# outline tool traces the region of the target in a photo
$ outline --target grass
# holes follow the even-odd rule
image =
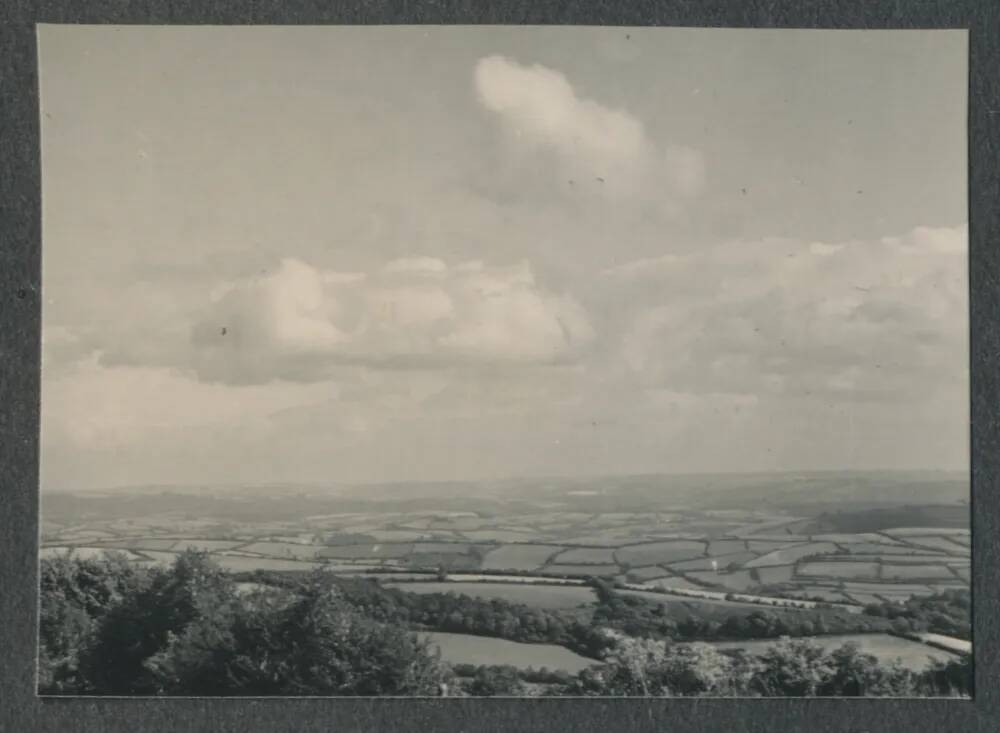
[[[638,581],[642,582],[658,578],[662,578],[670,575],[670,572],[659,566],[653,565],[634,568],[629,569],[629,574],[635,577]]]
[[[562,552],[554,558],[554,562],[562,564],[603,564],[614,563],[614,548],[572,548]]]
[[[746,567],[751,568],[790,564],[804,557],[815,555],[834,553],[839,549],[832,543],[808,543],[788,547],[770,552],[756,559],[746,563]]]
[[[670,564],[669,566],[672,570],[681,571],[688,571],[711,570],[715,568],[722,570],[726,569],[730,564],[742,565],[756,557],[753,553],[744,552],[727,555],[716,556],[707,558],[699,558]]]
[[[709,543],[707,550],[707,554],[711,556],[721,556],[745,552],[747,549],[745,541],[741,540],[714,540]]]
[[[421,632],[420,635],[428,638],[440,650],[442,659],[453,664],[492,665],[509,665],[523,669],[546,667],[550,670],[563,670],[574,674],[599,662],[579,655],[561,646],[550,644],[526,644],[488,637],[442,632]]]
[[[481,529],[477,530],[466,530],[461,532],[462,536],[470,540],[485,542],[525,542],[533,539],[537,539],[537,535],[533,532],[498,529]]]
[[[884,534],[897,537],[937,536],[941,537],[954,535],[955,536],[970,536],[970,530],[966,527],[898,527],[884,530]],[[968,512],[965,508],[964,512]]]
[[[790,581],[794,573],[794,566],[790,565],[784,566],[775,566],[757,569],[757,573],[762,584],[773,584],[782,583]]]
[[[413,545],[409,543],[372,543],[374,544],[330,546],[322,548],[319,553],[319,557],[323,558],[342,559],[385,558],[399,558],[404,557],[413,551]]]
[[[570,609],[595,601],[595,594],[591,588],[584,586],[573,586],[478,582],[416,582],[398,583],[384,582],[385,587],[394,587],[404,591],[422,594],[439,593],[456,593],[489,600],[497,599],[541,609],[552,610]]]
[[[910,536],[905,538],[907,542],[918,547],[942,551],[953,556],[960,556],[969,554],[969,548],[960,546],[945,537],[938,537]]]
[[[254,558],[217,555],[213,557],[222,568],[231,572],[242,572],[258,570],[272,570],[276,571],[295,570],[309,570],[319,566],[320,563],[271,558]]]
[[[788,548],[796,544],[800,544],[800,542],[788,540],[789,541],[759,540],[749,539],[747,544],[750,551],[766,554],[776,550],[780,550]]]
[[[849,553],[854,554],[905,555],[918,553],[919,549],[903,545],[896,545],[873,543],[846,543],[841,546]]]
[[[278,542],[257,542],[241,548],[242,551],[277,558],[314,559],[321,548],[317,546]]]
[[[240,541],[203,539],[192,539],[188,540],[181,540],[174,544],[170,549],[176,552],[181,552],[187,549],[192,549],[208,551],[225,550],[234,548],[244,543]]]
[[[741,570],[729,573],[719,572],[690,572],[686,574],[690,577],[708,584],[719,585],[723,586],[726,590],[737,591],[745,591],[758,584],[748,571]]]
[[[878,578],[879,564],[875,562],[829,561],[815,561],[804,563],[798,566],[797,574],[801,576],[816,576],[832,578]]]
[[[83,559],[96,559],[101,557],[110,552],[119,553],[124,555],[130,560],[140,560],[144,558],[130,550],[119,548],[95,547],[71,546],[56,546],[52,547],[41,548],[40,557],[45,558],[50,558],[63,555],[70,551],[72,557]]]
[[[549,575],[585,576],[604,577],[615,575],[621,572],[620,566],[613,564],[596,565],[592,564],[580,564],[576,565],[568,564],[549,564],[538,571],[540,574]]]
[[[893,565],[883,564],[882,569],[882,578],[887,579],[902,579],[906,580],[917,579],[952,579],[955,577],[946,566],[940,565]]]
[[[673,588],[689,590],[706,590],[705,586],[693,582],[684,577],[666,577],[651,581],[647,584],[667,589]]]
[[[484,557],[481,567],[485,570],[520,570],[524,571],[533,570],[542,566],[551,557],[565,548],[557,546],[524,544],[525,545],[506,545],[490,551]]]
[[[706,546],[705,542],[685,540],[676,540],[621,547],[616,551],[615,556],[618,562],[639,566],[653,564],[661,564],[695,558],[704,554]]]

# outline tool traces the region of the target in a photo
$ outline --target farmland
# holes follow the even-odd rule
[[[553,670],[562,670],[573,673],[600,662],[579,655],[561,646],[550,644],[527,644],[476,635],[441,632],[427,632],[426,637],[440,650],[442,659],[453,664],[490,665],[509,665],[523,669],[547,667]]]
[[[908,498],[932,491],[927,484],[851,475],[840,485],[836,474],[811,476],[619,477],[604,481],[549,480],[542,487],[527,480],[494,485],[396,485],[355,491],[270,489],[253,492],[236,489],[210,494],[168,488],[108,494],[43,494],[42,554],[88,556],[119,549],[132,563],[154,565],[168,563],[185,548],[202,549],[231,572],[307,571],[320,566],[333,573],[375,577],[390,582],[431,576],[442,582],[476,573],[488,580],[503,575],[543,583],[599,577],[646,587],[754,595],[779,599],[806,599],[860,605],[929,595],[947,588],[968,587],[970,554],[967,504],[908,504]],[[844,495],[863,480],[887,493],[882,505],[868,508]],[[534,592],[539,605],[553,602]],[[956,481],[952,490],[958,496],[964,483]]]
[[[545,609],[571,609],[592,603],[595,598],[593,590],[589,587],[540,584],[495,583],[485,582],[425,582],[417,581],[394,584],[385,582],[386,587],[395,587],[408,592],[419,593],[457,593],[485,599],[499,599]]]
[[[941,593],[969,587],[970,551],[967,505],[933,504],[872,506],[840,497],[833,477],[813,477],[815,496],[794,495],[796,482],[770,477],[689,479],[689,489],[671,489],[645,477],[615,479],[596,489],[593,482],[549,481],[544,489],[530,482],[471,487],[466,485],[367,487],[362,491],[268,489],[207,492],[174,488],[103,494],[42,495],[41,557],[94,558],[114,551],[125,565],[168,573],[182,553],[196,549],[233,577],[235,593],[248,604],[259,603],[257,589],[270,588],[271,597],[318,582],[331,582],[356,613],[429,638],[445,663],[467,667],[509,665],[530,677],[543,667],[575,674],[594,664],[613,664],[606,655],[609,633],[681,644],[701,639],[726,650],[739,648],[758,655],[785,636],[813,639],[829,651],[850,640],[885,663],[899,656],[907,669],[919,672],[933,659],[954,660],[968,645],[967,595]]]

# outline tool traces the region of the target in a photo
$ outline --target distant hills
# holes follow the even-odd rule
[[[589,512],[667,510],[674,508],[717,509],[768,508],[811,516],[826,512],[864,511],[877,508],[922,505],[967,505],[970,497],[968,474],[938,471],[800,471],[783,473],[655,474],[593,477],[548,477],[482,481],[404,482],[362,484],[274,483],[247,485],[147,485],[74,492],[47,491],[42,493],[43,515],[128,515],[150,512],[179,512],[236,518],[267,515],[272,517],[355,511],[401,511],[433,508],[492,513],[543,507]]]

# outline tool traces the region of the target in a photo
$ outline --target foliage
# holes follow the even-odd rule
[[[39,658],[39,690],[48,694],[77,691],[83,684],[78,668],[80,657],[90,645],[99,618],[119,604],[126,595],[135,592],[145,580],[144,574],[129,564],[122,553],[107,553],[100,558],[82,559],[71,557],[68,553],[42,562],[40,568]]]
[[[523,696],[526,691],[519,672],[515,667],[507,665],[495,665],[491,666],[479,666],[471,680],[463,683],[462,687],[467,694],[474,696]]]
[[[429,644],[401,626],[387,626],[361,615],[345,601],[330,575],[318,572],[294,592],[280,589],[240,597],[231,579],[203,553],[189,552],[180,555],[172,567],[137,571],[123,564],[111,567],[111,573],[121,572],[123,591],[104,609],[96,598],[86,641],[73,647],[79,662],[74,678],[64,675],[59,691],[95,694],[276,695],[332,695],[435,694],[449,673]],[[76,588],[67,579],[88,578],[89,565],[71,573],[58,564],[44,571],[45,648],[59,652],[61,640],[51,629],[63,609],[86,608],[86,602],[53,604]],[[61,595],[51,592],[52,587],[69,589]],[[132,573],[142,576],[131,582]]]
[[[788,609],[776,608],[735,611],[731,608],[700,603],[695,599],[666,604],[640,597],[619,593],[609,584],[599,581],[595,585],[598,601],[591,623],[620,631],[628,635],[684,641],[729,640],[811,636],[818,634],[892,631],[892,623],[884,618],[832,609]]]
[[[872,604],[865,607],[865,613],[870,616],[889,619],[893,624],[893,629],[899,633],[924,631],[952,636],[966,640],[971,640],[971,593],[965,589],[952,589],[931,596],[915,597],[901,603]]]
[[[148,570],[148,581],[134,588],[102,617],[91,646],[81,657],[81,668],[92,691],[97,693],[128,695],[157,693],[161,689],[154,670],[146,662],[184,632],[190,623],[200,619],[213,619],[222,625],[238,601],[231,579],[203,553],[188,551],[179,555],[170,569],[156,568]]]
[[[811,641],[786,637],[919,625],[945,634],[968,610],[968,594],[950,593],[852,615],[829,611],[753,610],[739,613],[728,607],[711,607],[717,615],[704,619],[695,615],[704,605],[658,603],[618,592],[607,582],[593,581],[598,599],[592,618],[577,610],[546,611],[497,599],[480,599],[452,593],[418,594],[383,587],[373,580],[341,578],[320,569],[308,575],[254,577],[265,584],[246,594],[206,554],[188,551],[169,568],[138,568],[119,555],[90,561],[65,556],[41,561],[40,691],[54,694],[266,695],[435,695],[453,685],[457,694],[490,696],[532,694],[542,686],[546,694],[710,696],[730,695],[809,696],[968,695],[972,689],[971,657],[936,664],[919,674],[860,652],[853,644],[828,652]],[[512,667],[458,665],[452,671],[414,630],[423,629],[479,634],[518,641],[558,643],[603,662],[575,676],[559,670],[518,670]],[[674,642],[703,639],[783,637],[763,653],[723,652],[708,644]]]
[[[935,661],[922,677],[922,684],[927,695],[958,696],[971,695],[973,690],[973,666],[971,654],[960,654],[958,658],[945,662]]]

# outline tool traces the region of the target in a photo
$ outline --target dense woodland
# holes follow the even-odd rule
[[[52,558],[41,562],[40,651],[39,689],[43,694],[146,695],[440,695],[742,695],[969,695],[972,689],[971,658],[965,656],[918,673],[879,661],[848,644],[829,654],[808,639],[780,638],[866,631],[928,631],[968,638],[969,593],[958,591],[901,604],[868,607],[862,615],[827,609],[812,611],[730,608],[658,603],[618,592],[611,584],[594,580],[597,602],[593,612],[542,610],[498,600],[484,600],[451,593],[421,595],[383,587],[373,580],[347,579],[320,571],[301,575],[258,572],[241,578],[259,584],[248,592],[203,554],[186,552],[170,567],[139,567],[112,553],[100,559]],[[468,633],[517,641],[557,643],[595,660],[595,666],[573,676],[563,671],[448,665],[418,630]],[[673,642],[774,637],[776,643],[763,656],[721,651],[707,644],[677,644]]]

